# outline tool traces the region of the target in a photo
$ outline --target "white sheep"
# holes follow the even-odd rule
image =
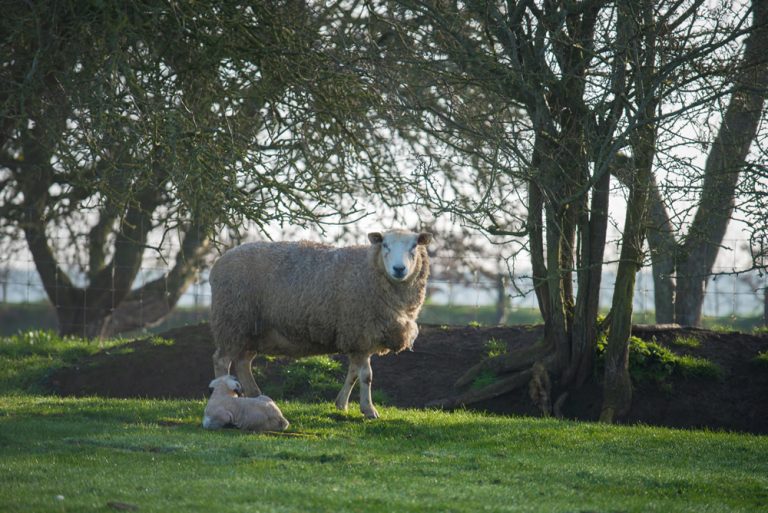
[[[290,425],[274,401],[265,395],[251,398],[239,396],[241,391],[241,385],[231,374],[215,378],[209,385],[213,390],[205,409],[202,425],[206,429],[218,429],[229,426],[233,426],[243,430],[254,431],[283,431]]]
[[[228,375],[232,365],[248,396],[258,396],[261,392],[252,375],[251,363],[257,353],[295,357],[339,353],[348,354],[349,368],[344,384],[336,399],[336,407],[346,411],[353,386],[360,378],[360,409],[367,418],[379,417],[371,399],[371,355],[410,349],[419,331],[415,322],[424,301],[430,261],[425,247],[431,242],[432,234],[394,230],[368,234],[370,245],[338,248],[309,242],[259,242],[242,245],[226,252],[215,264],[210,275],[212,294],[211,326],[216,346],[213,358],[215,376]]]

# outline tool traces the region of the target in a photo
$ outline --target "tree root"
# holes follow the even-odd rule
[[[481,389],[470,390],[455,396],[429,402],[425,406],[447,409],[452,409],[466,406],[511,392],[528,384],[530,398],[541,410],[544,416],[553,414],[559,418],[562,417],[561,407],[568,396],[567,392],[560,395],[553,406],[551,397],[552,387],[549,374],[558,371],[554,368],[556,360],[555,355],[550,346],[543,344],[536,344],[536,346],[502,356],[518,355],[522,354],[523,361],[518,361],[506,368],[512,367],[518,371],[505,375],[501,375],[497,381]],[[457,385],[475,377],[482,371],[498,368],[505,363],[510,363],[509,359],[499,357],[486,360],[475,366],[457,381]],[[530,358],[543,353],[544,357],[527,363],[527,368],[519,370]],[[492,359],[496,363],[489,363]]]
[[[527,369],[503,378],[496,382],[479,390],[471,390],[457,396],[434,401],[427,403],[426,407],[434,407],[446,409],[452,409],[468,405],[499,396],[523,386],[530,381],[533,374],[532,369]]]
[[[553,410],[554,416],[559,419],[562,419],[564,416],[562,412],[562,407],[567,399],[569,392],[563,392],[558,398],[554,405]]]
[[[544,365],[539,360],[532,366],[532,377],[529,383],[529,396],[534,404],[539,407],[544,417],[550,416],[552,412],[551,399],[551,383],[548,371]]]
[[[472,367],[456,381],[455,386],[458,389],[463,389],[470,385],[479,374],[484,371],[489,371],[497,375],[507,374],[523,370],[529,368],[538,361],[543,361],[555,353],[552,344],[548,343],[542,341],[530,346],[491,358],[485,359]]]

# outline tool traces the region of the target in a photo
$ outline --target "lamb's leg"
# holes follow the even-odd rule
[[[252,362],[256,355],[256,353],[248,350],[243,350],[237,357],[234,362],[235,364],[235,372],[239,381],[243,387],[245,395],[248,397],[256,397],[261,395],[262,393],[255,381],[252,371]]]
[[[349,356],[348,370],[343,387],[337,396],[335,403],[337,409],[345,411],[348,409],[348,404],[352,389],[354,386],[358,378],[359,366],[359,362],[353,361],[352,356]]]
[[[363,355],[358,359],[359,365],[358,370],[360,382],[360,403],[361,411],[367,418],[372,419],[378,418],[379,414],[373,404],[371,396],[372,372],[370,361],[370,355]]]

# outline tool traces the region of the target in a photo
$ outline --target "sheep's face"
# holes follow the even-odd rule
[[[393,230],[382,233],[374,232],[368,235],[371,244],[381,244],[381,260],[387,276],[395,282],[405,282],[420,268],[421,254],[418,247],[428,245],[432,239],[432,234],[425,232],[417,233],[401,230]]]

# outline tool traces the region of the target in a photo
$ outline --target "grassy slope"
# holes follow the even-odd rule
[[[21,389],[6,381],[0,392],[0,511],[109,511],[108,502],[134,505],[141,511],[286,511],[343,511],[388,512],[411,511],[649,512],[768,511],[768,437],[641,427],[623,427],[523,418],[505,418],[465,412],[449,413],[383,408],[381,421],[363,421],[356,413],[338,414],[327,404],[288,403],[280,406],[293,425],[285,435],[254,435],[233,431],[207,432],[198,427],[204,402],[56,398],[29,393],[29,382]],[[41,360],[55,366],[78,342],[59,344],[49,341],[41,352],[19,350],[27,341],[0,341],[0,368],[16,367],[15,376],[23,374],[23,367],[39,368]]]

